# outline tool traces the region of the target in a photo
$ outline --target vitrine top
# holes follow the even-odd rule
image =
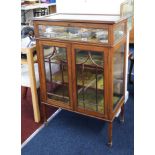
[[[35,19],[33,20],[37,20],[41,21],[39,20],[48,21],[59,21],[64,22],[62,21],[74,22],[78,22],[95,23],[107,23],[112,24],[117,23],[125,19],[125,17],[121,17],[120,15],[114,15],[98,14],[77,14],[61,13],[54,13],[56,14],[52,14],[45,16],[33,18]]]

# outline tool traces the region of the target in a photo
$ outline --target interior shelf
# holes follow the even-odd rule
[[[50,84],[52,83],[47,83],[47,97],[50,99],[61,101],[65,103],[69,103],[69,94],[67,90],[68,90],[68,85],[63,85],[55,83]]]
[[[82,76],[86,77],[84,79],[84,86],[87,87],[88,87],[88,86],[96,89],[96,82],[95,75],[90,73],[91,72],[84,72],[84,75]],[[61,84],[62,82],[62,72],[60,71],[52,75],[52,80],[53,82]],[[97,88],[103,90],[104,86],[103,77],[100,73],[100,75],[98,75],[97,86]],[[64,70],[63,73],[64,83],[68,83],[68,74],[67,70]],[[82,83],[82,78],[78,73],[77,76],[77,85],[79,86],[83,86]]]
[[[82,90],[78,91],[78,105],[80,108],[87,109],[87,110],[94,111],[102,113],[104,112],[104,96],[103,91],[99,90],[97,92],[97,97],[96,96],[96,93],[94,89],[90,88],[89,88],[84,92],[84,94]],[[113,96],[113,102],[116,106],[116,104],[119,100],[121,98],[118,96]],[[97,104],[96,103],[96,98],[97,98]]]
[[[88,109],[86,110],[94,111],[102,113],[104,113],[104,98],[103,91],[99,90],[98,89],[97,101],[97,105],[96,102],[95,90],[91,88],[88,88],[85,92],[83,97],[83,91],[78,91],[78,96],[77,98],[78,102],[78,106],[83,109]],[[48,83],[47,97],[50,99],[55,100],[61,101],[65,103],[69,103],[69,95],[67,89],[68,91],[68,86],[59,85],[55,83],[52,84]],[[115,95],[114,97],[113,95],[113,102],[116,106],[116,104],[120,99],[120,97]],[[80,90],[80,89],[81,88],[77,89]],[[83,98],[84,96],[84,100]]]

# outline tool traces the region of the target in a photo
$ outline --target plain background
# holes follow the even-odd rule
[[[1,1],[0,18],[0,85],[0,140],[1,144],[0,149],[0,154],[7,155],[17,155],[21,153],[21,111],[20,106],[21,102],[20,71],[20,28],[21,30],[20,23],[21,16],[20,11],[20,0],[15,0],[13,1]],[[154,4],[151,0],[143,1],[139,0],[135,0],[134,10],[135,28],[135,53],[134,51],[135,61],[134,67],[135,73],[135,81],[134,79],[135,93],[134,100],[135,110],[134,114],[135,118],[134,120],[135,128],[134,135],[135,155],[150,155],[155,154],[154,144],[155,136],[155,93],[154,89],[155,85],[155,51],[154,47],[155,43],[155,30]],[[96,0],[94,0],[95,4]],[[73,0],[78,1],[80,0]]]
[[[119,8],[121,3],[125,1],[123,0],[57,0],[57,12],[60,13],[80,13],[103,14],[119,14],[120,12]]]

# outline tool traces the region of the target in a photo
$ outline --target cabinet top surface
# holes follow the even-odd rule
[[[123,20],[124,18],[125,20],[124,16],[123,18],[119,15],[113,15],[97,14],[70,14],[64,13],[66,14],[58,13],[54,13],[56,14],[51,14],[46,16],[38,17],[34,18],[34,20],[40,21],[44,20],[42,21],[57,21],[62,22],[66,21],[71,22],[85,22],[90,23],[88,22],[95,23],[93,22],[98,23],[117,23]]]

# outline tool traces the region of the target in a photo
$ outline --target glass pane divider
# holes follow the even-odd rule
[[[98,89],[97,84],[98,80],[97,79],[98,79],[97,74],[97,67],[96,65],[96,111],[98,111],[98,100],[97,87]]]
[[[61,73],[62,79],[63,91],[63,99],[64,97],[64,80],[63,67],[63,62],[61,60],[61,71],[62,75]]]
[[[84,94],[84,74],[83,76],[84,68],[84,64],[82,64],[82,84],[83,90],[82,88],[83,100],[83,105],[85,110],[85,106],[84,97],[85,97]]]

